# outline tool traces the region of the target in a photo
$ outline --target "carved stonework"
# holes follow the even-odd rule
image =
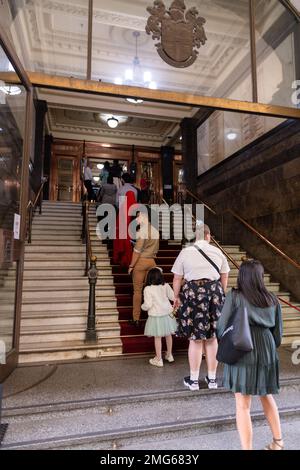
[[[147,10],[151,15],[148,19],[146,27],[147,34],[152,34],[153,40],[161,40],[156,45],[158,53],[165,62],[174,67],[183,68],[190,66],[195,62],[198,54],[197,48],[199,48],[206,43],[207,39],[203,25],[207,22],[203,17],[198,16],[198,10],[194,7],[190,8],[185,14],[186,7],[183,0],[174,0],[171,5],[169,10],[167,10],[162,0],[155,0],[152,8],[147,6]]]

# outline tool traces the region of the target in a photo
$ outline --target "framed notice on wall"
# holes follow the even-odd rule
[[[13,231],[2,229],[0,229],[0,264],[11,263],[13,262],[13,249],[14,235]]]

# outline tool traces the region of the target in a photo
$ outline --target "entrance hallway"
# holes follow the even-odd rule
[[[17,368],[4,384],[3,422],[9,423],[2,449],[177,449],[181,450],[222,449],[239,449],[240,445],[235,426],[235,404],[233,394],[220,388],[216,391],[208,390],[204,382],[205,363],[200,372],[201,389],[197,393],[186,390],[183,385],[183,378],[188,370],[187,353],[175,355],[175,364],[165,363],[162,369],[151,367],[148,363],[148,357],[104,359],[99,361],[52,365],[28,366]],[[300,368],[291,362],[292,351],[284,346],[279,349],[281,364],[281,394],[276,398],[280,410],[286,449],[298,449],[300,440]],[[262,449],[271,439],[257,398],[253,402],[255,449]],[[218,380],[221,385],[221,366],[218,372]]]

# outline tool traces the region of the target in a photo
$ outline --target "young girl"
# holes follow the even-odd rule
[[[175,319],[170,316],[173,309],[170,300],[174,302],[174,294],[172,289],[168,284],[164,282],[163,274],[161,268],[156,267],[149,270],[147,277],[146,286],[144,290],[144,302],[142,306],[143,310],[148,311],[148,318],[145,327],[144,335],[153,336],[154,338],[156,356],[148,361],[152,366],[163,367],[162,352],[162,337],[166,337],[167,351],[165,358],[168,362],[175,362],[172,353],[172,334],[174,334],[177,328],[177,323]]]

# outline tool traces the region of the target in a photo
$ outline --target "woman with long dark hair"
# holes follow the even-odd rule
[[[237,284],[237,288],[228,293],[217,327],[218,337],[221,337],[233,312],[240,306],[246,307],[247,311],[253,344],[253,350],[242,357],[235,365],[224,365],[224,387],[235,393],[236,405],[236,422],[243,450],[252,450],[252,441],[253,437],[250,411],[251,407],[251,398],[254,394],[259,396],[273,436],[273,441],[264,449],[271,450],[283,450],[283,444],[279,414],[273,395],[279,393],[279,364],[276,348],[280,347],[282,334],[282,324],[281,307],[276,297],[266,289],[264,282],[264,269],[261,263],[255,260],[246,260],[240,267]]]

